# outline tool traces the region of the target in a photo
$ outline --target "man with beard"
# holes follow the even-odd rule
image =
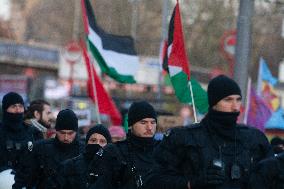
[[[46,139],[47,137],[47,132],[51,130],[51,127],[52,121],[54,118],[52,113],[50,104],[47,101],[39,99],[31,102],[30,105],[25,112],[25,124],[30,125],[34,127],[38,130],[38,135]]]
[[[147,178],[146,188],[165,189],[195,189],[199,188],[208,189],[223,189],[227,188],[236,189],[248,189],[248,179],[250,176],[252,168],[261,160],[273,155],[269,142],[262,132],[254,128],[243,125],[237,124],[237,119],[240,112],[242,95],[238,84],[233,80],[224,75],[220,75],[210,81],[207,89],[209,108],[207,115],[199,123],[186,127],[181,127],[173,129],[166,133],[163,140],[154,152],[154,157],[156,164],[152,172]]]
[[[60,111],[57,117],[55,126],[56,132],[56,137],[45,140],[38,141],[34,146],[34,149],[25,157],[25,161],[21,162],[21,169],[19,173],[17,171],[15,178],[15,183],[13,186],[14,189],[20,189],[24,187],[29,188],[45,189],[58,188],[57,178],[58,176],[58,172],[57,170],[61,162],[66,160],[77,156],[84,151],[84,145],[80,143],[77,136],[78,126],[78,119],[75,113],[72,110],[66,109],[61,111]]]
[[[2,123],[0,127],[0,172],[9,169],[13,170],[13,174],[18,170],[19,166],[19,162],[22,157],[23,151],[28,150],[32,150],[33,142],[38,139],[34,134],[34,129],[23,124],[24,108],[24,102],[22,97],[18,94],[14,92],[9,92],[3,97],[2,102],[2,112],[3,114],[2,119]]]
[[[85,152],[77,157],[70,159],[64,162],[62,167],[58,169],[60,177],[58,182],[61,182],[61,189],[87,189],[90,185],[94,184],[98,176],[102,174],[102,170],[99,170],[99,156],[95,154],[98,153],[100,149],[106,145],[111,142],[111,136],[108,130],[104,125],[98,124],[90,129],[87,133],[85,141],[86,143]]]
[[[128,125],[130,129],[127,135],[126,140],[107,145],[101,152],[101,164],[103,167],[103,175],[99,177],[92,188],[93,189],[127,189],[142,188],[144,181],[144,177],[149,171],[152,168],[153,164],[152,154],[154,146],[154,135],[156,130],[157,120],[157,115],[153,107],[148,103],[144,101],[139,102],[134,102],[130,107],[128,113]]]

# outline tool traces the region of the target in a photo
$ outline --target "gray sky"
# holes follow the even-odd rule
[[[9,19],[10,15],[10,0],[0,0],[0,18],[5,20]]]

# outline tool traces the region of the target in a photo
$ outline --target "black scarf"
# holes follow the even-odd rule
[[[103,148],[98,144],[87,144],[85,148],[84,157],[87,161],[91,161],[94,157],[95,155],[99,150],[99,149]]]
[[[152,137],[139,137],[135,135],[130,132],[128,132],[127,137],[132,147],[133,145],[134,149],[137,149],[145,151],[152,150],[154,146],[154,138]]]
[[[23,128],[24,130],[23,120],[24,114],[22,113],[11,113],[4,111],[3,114],[3,119],[2,119],[4,127],[8,130],[14,132],[18,132],[22,130]]]
[[[235,140],[236,135],[235,131],[236,132],[237,119],[238,117],[240,112],[222,112],[211,109],[210,109],[208,113],[202,122],[205,122],[205,126],[206,124],[208,127],[209,132],[217,135],[223,138],[223,137],[230,140]]]
[[[228,155],[237,155],[243,151],[244,147],[239,131],[236,127],[237,127],[237,120],[239,113],[240,112],[222,112],[210,109],[206,117],[202,120],[201,124],[203,124],[207,130],[213,146],[217,151],[219,151],[221,146],[222,153]]]

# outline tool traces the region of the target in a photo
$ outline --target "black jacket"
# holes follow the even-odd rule
[[[92,189],[128,189],[141,188],[144,183],[144,179],[145,175],[149,172],[153,165],[153,161],[152,154],[154,146],[154,142],[153,138],[141,138],[130,134],[126,140],[118,142],[114,144],[110,144],[105,147],[103,151],[102,156],[103,175],[99,177]]]
[[[250,179],[250,189],[283,189],[284,187],[284,152],[283,152],[276,157],[273,157],[260,161],[254,170]]]
[[[33,146],[34,141],[41,139],[40,137],[35,134],[36,133],[35,129],[32,128],[26,125],[23,125],[22,129],[16,131],[8,128],[1,124],[0,129],[0,172],[7,169],[11,169],[15,170],[18,168],[18,164],[20,160],[22,157],[23,151],[27,150]]]
[[[98,176],[102,174],[102,170],[100,169],[99,162],[99,156],[94,153],[88,154],[85,151],[84,153],[78,156],[71,159],[66,160],[59,169],[59,173],[61,178],[60,189],[85,189],[89,187],[90,185],[94,184],[98,177]]]
[[[25,160],[20,163],[21,167],[20,172],[17,172],[15,176],[15,183],[13,186],[14,189],[19,188],[26,186],[27,188],[31,188],[35,186],[38,189],[57,188],[58,182],[58,168],[61,162],[76,156],[83,152],[84,148],[84,144],[80,143],[77,138],[70,144],[66,145],[59,142],[57,138],[50,139],[38,141],[35,145],[33,150],[25,156]]]
[[[146,188],[165,189],[187,189],[189,180],[191,182],[198,180],[202,181],[205,180],[205,174],[208,168],[212,163],[214,159],[221,159],[224,164],[225,174],[225,182],[219,187],[205,185],[200,188],[209,188],[246,188],[248,178],[249,178],[251,168],[255,165],[255,163],[273,154],[269,144],[264,134],[261,132],[253,128],[240,125],[236,125],[236,140],[232,141],[222,137],[218,137],[209,132],[208,125],[205,125],[201,122],[200,124],[196,124],[189,127],[182,127],[173,129],[166,133],[164,139],[157,148],[154,153],[154,157],[156,164],[152,172],[147,178]],[[231,168],[235,161],[241,170],[241,179],[231,179]],[[193,185],[191,188],[195,188]]]

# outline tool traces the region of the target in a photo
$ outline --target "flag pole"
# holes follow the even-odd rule
[[[257,95],[261,96],[262,86],[262,80],[263,64],[263,58],[261,57],[259,61],[258,69],[257,84],[256,91]]]
[[[250,98],[251,94],[250,96],[251,90],[251,79],[249,76],[248,80],[247,87],[246,99],[247,98],[245,107],[244,118],[243,120],[244,124],[247,124],[248,116],[249,107],[251,99]]]
[[[98,99],[97,94],[95,81],[94,76],[94,68],[93,59],[91,59],[92,61],[90,62],[91,72],[92,87],[93,89],[95,100],[96,104],[95,102],[96,110],[96,112],[98,124],[101,124],[101,121],[99,112]]]
[[[194,123],[195,123],[199,122],[197,120],[196,112],[195,103],[193,95],[193,93],[191,81],[190,80],[188,84],[189,86],[191,95],[192,103],[193,110],[194,116]]]
[[[101,124],[101,120],[99,112],[98,100],[96,88],[94,76],[94,67],[93,60],[92,56],[89,56],[88,52],[85,53],[87,57],[88,56],[89,60],[89,63],[91,75],[91,84],[93,89],[95,100],[96,117],[97,117],[98,124]],[[86,45],[85,47],[84,43],[82,39],[79,41],[81,41],[81,45],[86,51]],[[85,60],[86,61],[87,58],[86,56]],[[89,45],[87,45],[88,47],[89,49]]]

